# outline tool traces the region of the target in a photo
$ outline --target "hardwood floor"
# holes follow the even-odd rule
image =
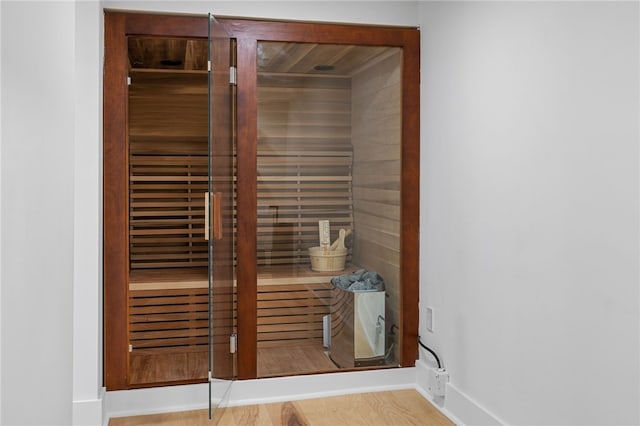
[[[441,413],[415,390],[404,390],[357,394],[289,402],[233,407],[219,409],[212,420],[208,420],[208,410],[201,410],[164,414],[117,418],[109,420],[109,426],[147,426],[151,425],[180,426],[217,425],[221,426],[272,425],[288,425],[329,426],[346,425],[387,426],[404,425],[449,426],[454,424]]]
[[[180,353],[155,353],[151,351],[134,351],[131,356],[130,383],[134,385],[193,380],[206,380],[208,368],[208,352],[200,350]],[[310,344],[281,345],[259,348],[257,361],[258,377],[274,377],[336,371],[340,370],[329,358],[320,341]]]
[[[270,377],[338,371],[339,369],[329,358],[321,342],[318,342],[309,344],[283,345],[258,348],[257,365],[257,369],[258,377]]]
[[[131,362],[130,375],[131,373],[130,383],[133,385],[193,380],[206,380],[208,372],[208,353],[205,347],[205,351],[187,351],[179,353],[158,353],[139,351],[132,353],[130,361]]]

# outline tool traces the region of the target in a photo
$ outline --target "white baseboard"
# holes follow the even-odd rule
[[[73,426],[100,426],[103,422],[103,400],[102,396],[98,399],[90,400],[73,401],[72,408],[72,422]]]
[[[116,417],[183,411],[208,408],[208,388],[207,383],[202,384],[160,387],[141,389],[105,392],[105,419]]]
[[[447,384],[445,398],[434,397],[427,390],[428,365],[419,359],[414,368],[404,368],[298,376],[237,381],[232,384],[226,406],[235,406],[268,403],[326,397],[356,393],[414,388],[457,425],[505,425],[503,421],[461,391],[452,383]],[[85,425],[108,424],[108,418],[116,417],[204,409],[208,407],[208,384],[201,384],[106,392],[101,400],[74,402],[74,425]]]
[[[429,366],[421,360],[416,362],[416,387],[421,394],[430,401],[442,412],[454,422],[458,426],[468,425],[497,426],[506,425],[500,419],[460,390],[451,382],[447,384],[445,392],[445,397],[435,397],[428,392],[427,379]]]
[[[462,420],[462,424],[470,425],[497,426],[505,425],[506,423],[500,420],[485,408],[458,389],[453,384],[449,383],[446,390],[446,405],[448,410],[455,413],[458,418]]]
[[[415,388],[416,368],[399,368],[391,369],[298,376],[235,381],[231,387],[227,406],[234,406],[298,400],[366,392]],[[105,416],[104,424],[107,424],[109,418],[116,417],[203,409],[207,407],[208,389],[207,384],[190,385],[107,392],[104,399]]]
[[[327,397],[347,394],[413,388],[415,387],[415,368],[399,368],[391,369],[336,373],[264,379],[236,381],[232,386],[229,402],[229,406],[234,406],[298,400]]]

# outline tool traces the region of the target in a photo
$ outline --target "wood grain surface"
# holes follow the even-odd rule
[[[174,426],[199,425],[237,426],[256,425],[302,425],[317,426],[356,425],[376,426],[399,425],[447,426],[455,424],[441,413],[415,390],[410,389],[375,393],[366,393],[297,401],[224,408],[218,410],[212,420],[208,420],[208,410],[201,410],[132,417],[114,418],[110,420],[109,426],[135,426],[158,425]]]

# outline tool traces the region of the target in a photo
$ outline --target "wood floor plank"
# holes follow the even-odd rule
[[[305,415],[303,413],[297,406],[296,402],[286,402],[282,403],[267,404],[267,408],[273,425],[302,426],[311,426]]]
[[[167,413],[127,417],[113,418],[109,420],[109,426],[150,426],[154,425],[173,426],[190,426],[209,425],[208,410],[194,410],[174,413]],[[233,423],[231,425],[236,426]]]
[[[204,352],[201,348],[199,351],[188,351],[173,353],[144,353],[144,351],[135,351],[130,358],[130,383],[135,385],[149,383],[169,382],[173,381],[188,380],[206,379],[208,370],[208,353],[205,346]]]
[[[339,370],[327,355],[321,343],[312,343],[314,344],[304,345],[264,347],[258,349],[258,377],[269,377],[304,374],[337,371]]]
[[[344,425],[363,426],[380,424],[381,419],[372,414],[371,410],[366,407],[367,404],[362,394],[353,394],[334,397],[296,401],[296,403],[308,418],[311,425],[325,426]],[[365,407],[368,409],[363,410],[358,407]]]
[[[296,401],[223,408],[217,410],[212,420],[208,420],[208,410],[201,410],[140,416],[116,418],[110,419],[109,426],[148,426],[152,425],[171,426],[278,426],[282,425],[293,426],[334,426],[338,425],[361,426],[385,426],[408,425],[433,426],[454,426],[452,422],[442,414],[416,391],[412,389],[394,391],[365,393]]]
[[[424,425],[425,421],[418,416],[413,410],[416,408],[408,404],[403,403],[402,399],[398,398],[392,393],[386,393],[382,395],[379,393],[369,393],[365,395],[366,401],[372,411],[380,418],[393,417],[394,425],[402,425],[413,426]]]
[[[453,424],[450,420],[439,411],[434,406],[424,399],[424,397],[414,390],[408,389],[388,392],[392,395],[406,407],[412,418],[417,418],[422,422],[419,424],[426,426],[449,426]]]

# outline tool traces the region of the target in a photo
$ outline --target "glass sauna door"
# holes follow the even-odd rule
[[[316,373],[351,369],[396,366],[400,364],[400,340],[402,319],[400,309],[400,230],[402,94],[402,48],[391,47],[278,42],[257,43],[257,277],[257,369],[259,377]]]
[[[234,375],[233,356],[230,352],[230,338],[233,332],[234,302],[233,160],[232,103],[229,78],[230,40],[214,19],[206,16],[197,18],[207,32],[195,37],[127,36],[130,81],[128,95],[128,271],[128,387],[141,387],[208,382],[209,394],[212,408],[220,404]]]
[[[234,377],[234,308],[233,296],[234,290],[234,234],[233,230],[234,212],[234,150],[232,126],[232,115],[233,107],[230,76],[230,38],[224,28],[209,14],[209,79],[208,88],[209,110],[209,176],[207,198],[205,203],[206,213],[206,232],[209,244],[209,414],[211,418],[216,408],[224,403],[229,394],[231,382]]]
[[[129,36],[127,40],[130,68],[128,112],[128,267],[128,327],[129,361],[128,384],[131,388],[162,384],[197,383],[206,381],[208,374],[208,246],[205,233],[205,195],[208,190],[208,114],[207,39],[148,36]]]

